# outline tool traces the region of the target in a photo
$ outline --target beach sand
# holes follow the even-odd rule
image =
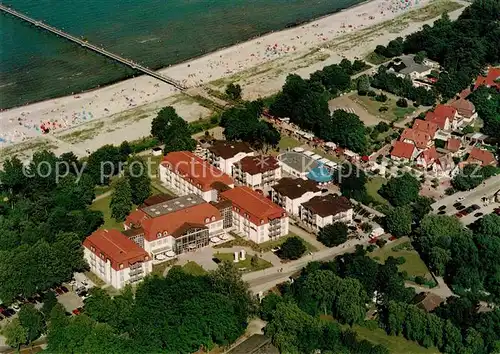
[[[287,74],[293,71],[304,76],[327,65],[339,62],[344,56],[349,59],[362,58],[378,44],[385,44],[393,38],[413,32],[429,21],[409,21],[400,29],[383,28],[383,24],[413,9],[417,9],[429,4],[429,0],[374,0],[297,27],[272,33],[159,71],[191,87],[199,86],[221,91],[228,82],[236,81],[242,85],[245,98],[253,99],[274,93],[280,89]],[[171,103],[187,121],[191,121],[207,116],[212,112],[167,84],[146,75],[80,94],[53,99],[0,112],[0,148],[9,147],[9,152],[17,152],[25,149],[12,149],[12,145],[35,138],[50,136],[50,147],[59,152],[67,151],[74,145],[75,152],[93,150],[106,143],[120,144],[124,139],[136,139],[149,134],[151,118],[160,107]],[[64,138],[80,130],[90,130],[94,125],[96,134],[87,134],[85,141]],[[453,17],[457,17],[461,10],[456,10]]]

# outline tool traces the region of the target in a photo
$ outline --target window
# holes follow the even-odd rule
[[[205,218],[205,223],[209,223],[210,219],[209,218]]]
[[[211,219],[211,221],[215,221],[216,218],[214,217],[216,216],[212,216]]]
[[[161,238],[162,234],[163,233],[159,232],[157,234],[157,238]]]
[[[120,269],[123,269],[124,266],[122,262],[119,266]]]
[[[164,237],[167,237],[168,236],[168,232],[166,231],[164,231],[163,234]]]

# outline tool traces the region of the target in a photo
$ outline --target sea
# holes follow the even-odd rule
[[[249,39],[270,32],[298,25],[304,22],[356,5],[364,0],[1,0],[2,4],[72,34],[153,69],[157,69],[181,62]],[[119,81],[136,74],[133,70],[20,20],[0,11],[0,109],[4,109],[84,91]]]

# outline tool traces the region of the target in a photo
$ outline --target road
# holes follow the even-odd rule
[[[276,266],[260,271],[244,274],[242,277],[243,280],[249,283],[250,288],[254,293],[265,292],[277,285],[285,281],[294,273],[301,270],[304,267],[310,262],[315,261],[326,261],[334,259],[337,256],[341,254],[354,251],[356,245],[360,244],[364,246],[368,245],[368,239],[362,240],[348,240],[345,244],[332,248],[328,248],[309,255],[305,256],[300,259]],[[278,270],[283,269],[281,272]]]

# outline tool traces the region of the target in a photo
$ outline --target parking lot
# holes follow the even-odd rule
[[[440,215],[453,215],[460,219],[463,224],[468,225],[483,217],[485,215],[496,212],[496,213],[500,213],[500,203],[494,202],[489,202],[481,201],[477,203],[472,203],[468,202],[462,198],[457,198],[454,204],[450,206],[444,205],[438,207],[437,214]]]

